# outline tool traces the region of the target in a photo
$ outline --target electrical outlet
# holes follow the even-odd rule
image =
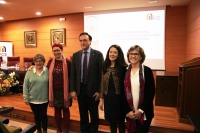
[[[13,114],[12,116],[16,118],[18,118],[18,114]]]
[[[19,115],[19,118],[23,120],[25,119],[25,116],[21,115]]]

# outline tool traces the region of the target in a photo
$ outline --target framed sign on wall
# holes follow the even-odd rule
[[[51,29],[50,31],[51,45],[55,43],[59,43],[63,45],[64,47],[66,44],[66,29],[64,28],[60,28],[62,29]]]
[[[25,47],[36,47],[37,46],[36,39],[36,31],[35,30],[33,31],[25,31],[24,34],[24,39]]]

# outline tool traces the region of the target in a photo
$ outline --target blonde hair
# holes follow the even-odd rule
[[[36,54],[33,58],[33,62],[34,62],[38,59],[40,58],[44,63],[45,61],[45,57],[41,54]]]

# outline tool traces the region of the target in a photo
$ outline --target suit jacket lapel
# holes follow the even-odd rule
[[[92,48],[91,50],[90,57],[88,67],[88,69],[87,74],[92,66],[92,63],[95,59],[95,54],[96,54]]]

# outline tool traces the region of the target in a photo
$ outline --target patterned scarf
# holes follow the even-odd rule
[[[63,69],[63,73],[64,89],[64,103],[66,108],[70,107],[69,106],[69,101],[68,97],[69,99],[68,93],[69,95],[68,91],[69,93],[68,82],[68,67],[66,61],[66,60],[62,55]],[[54,102],[53,87],[53,77],[52,75],[55,63],[55,57],[54,57],[51,62],[49,69],[49,105],[50,107],[54,107],[53,101]]]
[[[135,112],[134,108],[132,95],[131,90],[131,79],[130,81],[131,70],[132,66],[130,64],[129,67],[125,76],[124,85],[125,96],[128,103],[133,112]],[[143,103],[144,99],[144,80],[142,68],[142,65],[140,65],[139,72],[139,81],[140,85],[139,100],[138,109],[140,108],[142,103]],[[126,119],[127,121],[127,126],[128,132],[135,132],[136,130],[136,121],[127,117]],[[143,113],[138,121],[142,124],[144,123],[144,113]]]

